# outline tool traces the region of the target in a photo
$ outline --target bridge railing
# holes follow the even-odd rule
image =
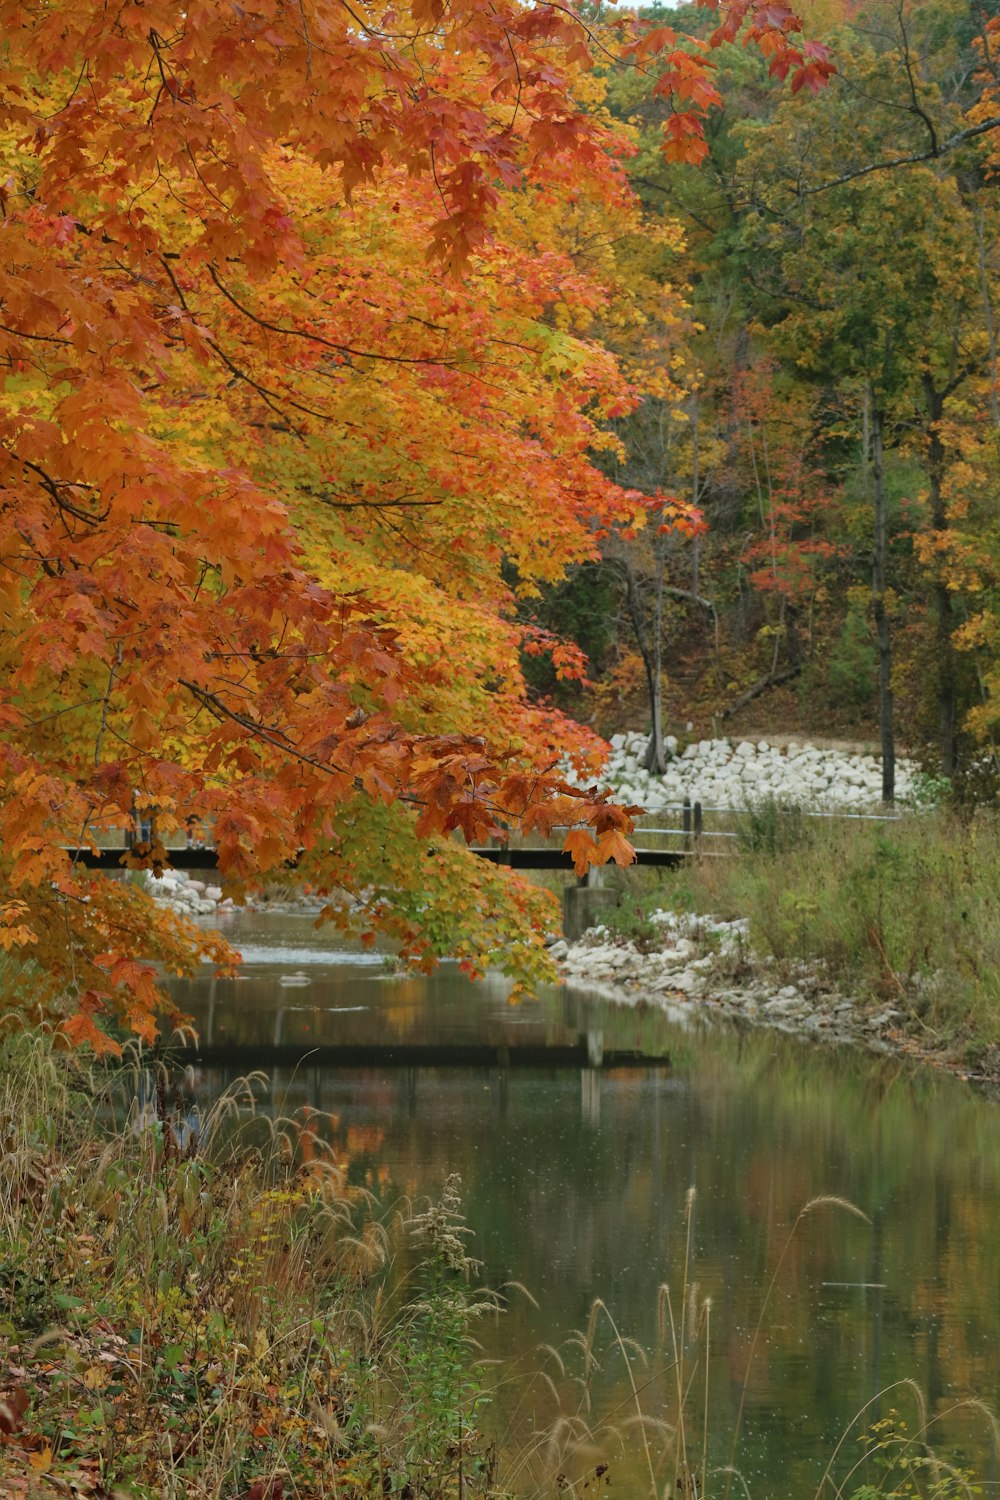
[[[713,806],[686,799],[661,806],[637,817],[631,841],[636,848],[677,848],[687,850],[699,848],[711,853],[714,845],[720,852],[728,849],[743,836],[745,825],[751,809]],[[825,820],[849,822],[898,822],[906,815],[903,811],[866,812],[835,809],[805,809],[790,806],[779,810],[809,820]],[[537,840],[535,848],[564,839],[567,828],[555,828],[549,841]],[[511,835],[511,847],[532,847],[531,840],[521,840],[516,833]]]
[[[747,831],[746,821],[752,811],[706,805],[697,800],[685,800],[663,805],[637,818],[631,840],[640,857],[645,853],[651,863],[664,863],[699,854],[708,857],[730,854]],[[478,852],[497,862],[531,866],[531,854],[548,857],[534,862],[541,868],[570,868],[569,856],[559,856],[567,829],[556,827],[548,839],[537,835],[523,836],[513,829],[505,843],[496,840]],[[211,844],[211,827],[204,826],[196,839],[189,840],[182,830],[162,840],[163,846],[178,867],[208,871],[215,868],[215,852]],[[95,834],[94,841],[102,857],[82,856],[82,863],[111,871],[121,869],[121,856],[137,842],[135,836],[126,841],[123,829]],[[830,809],[805,809],[789,806],[786,813],[807,820],[821,819],[848,822],[896,822],[906,815],[899,810],[871,812]]]

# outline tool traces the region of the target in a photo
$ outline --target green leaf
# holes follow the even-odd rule
[[[83,1307],[85,1304],[84,1299],[68,1294],[56,1292],[53,1296],[53,1300],[55,1304],[60,1310],[67,1311]]]

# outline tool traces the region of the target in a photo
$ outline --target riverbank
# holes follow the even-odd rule
[[[772,801],[736,818],[733,859],[697,858],[676,872],[623,872],[609,878],[618,887],[620,905],[578,943],[553,949],[567,979],[606,989],[625,1004],[644,1000],[792,1031],[810,1037],[914,1056],[981,1082],[1000,1084],[1000,898],[995,873],[1000,863],[1000,818],[992,808],[966,817],[935,810],[889,823],[809,819]]]
[[[232,898],[223,895],[222,887],[214,881],[204,881],[182,870],[170,869],[156,875],[145,873],[144,880],[147,891],[156,902],[184,917],[206,917],[233,911],[237,907]],[[249,893],[241,905],[251,910],[305,912],[317,915],[326,903],[323,899],[288,885],[275,886],[269,890]]]
[[[391,1494],[494,1496],[492,1459],[477,1419],[488,1398],[471,1333],[477,1314],[495,1301],[475,1289],[457,1186],[450,1178],[437,1203],[402,1207],[390,1220],[369,1210],[365,1192],[349,1187],[318,1122],[308,1115],[276,1125],[257,1113],[247,1082],[229,1090],[193,1128],[174,1096],[171,1078],[145,1059],[105,1069],[52,1049],[51,1038],[22,1035],[0,1045],[0,1491],[4,1500],[112,1500],[291,1500],[292,1495],[361,1500]]]
[[[774,963],[753,954],[749,946],[749,923],[745,920],[726,921],[656,910],[648,918],[662,940],[663,947],[641,946],[604,926],[594,927],[572,946],[561,940],[550,949],[567,984],[594,990],[615,1004],[636,1007],[658,1005],[680,1026],[719,1019],[775,1029],[819,1043],[860,1047],[873,1052],[905,1054],[972,1076],[958,1060],[928,1046],[907,1027],[907,1012],[900,1007],[842,992],[818,966],[803,962],[777,973]]]

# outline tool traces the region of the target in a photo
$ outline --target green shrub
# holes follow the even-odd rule
[[[618,906],[602,915],[602,923],[612,936],[631,942],[642,952],[650,952],[664,945],[660,926],[651,920],[651,913],[657,909],[660,903],[648,894],[627,886],[622,890]]]
[[[860,709],[871,703],[877,689],[878,658],[865,616],[859,605],[852,604],[845,618],[840,635],[830,651],[826,665],[827,692],[830,702],[836,706],[848,709]]]

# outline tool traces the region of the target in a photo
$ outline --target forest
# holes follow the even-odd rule
[[[651,397],[615,426],[624,446],[610,470],[624,483],[688,500],[702,520],[692,537],[647,526],[632,545],[610,544],[587,581],[572,577],[546,596],[541,619],[576,634],[603,669],[596,697],[598,720],[638,686],[655,726],[666,694],[674,732],[694,717],[704,729],[755,701],[752,722],[769,727],[777,720],[835,732],[863,724],[889,753],[898,736],[929,770],[961,783],[994,762],[995,641],[991,483],[997,422],[993,197],[989,20],[982,11],[890,5],[821,10],[809,16],[833,50],[838,71],[830,87],[799,98],[775,85],[763,58],[730,46],[715,61],[725,107],[712,112],[699,164],[666,161],[656,139],[660,110],[630,76],[608,82],[608,107],[636,133],[627,169],[650,229],[672,236],[672,255],[660,261],[678,318],[673,336],[660,329],[659,366],[670,368],[675,391]],[[703,12],[691,10],[678,23],[707,35]],[[795,682],[795,696],[771,692]]]

